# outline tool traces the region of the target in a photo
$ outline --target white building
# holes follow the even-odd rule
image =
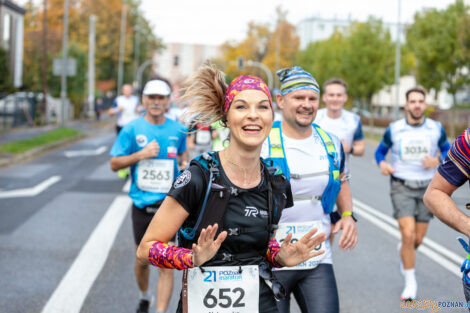
[[[372,96],[372,104],[380,115],[387,115],[392,114],[393,108],[397,102],[396,85],[391,85],[385,87],[377,93]],[[430,91],[426,96],[426,102],[430,105],[442,109],[449,109],[452,104],[452,97],[445,90],[441,90],[437,95],[434,91]],[[408,90],[417,86],[416,79],[413,75],[407,75],[400,78],[398,97],[399,108],[402,110],[406,102],[406,93]]]
[[[24,18],[25,10],[9,0],[0,0],[0,46],[4,48],[7,54],[10,72],[14,86],[19,88],[22,84],[23,60],[23,44]]]
[[[193,74],[201,64],[202,65],[206,60],[220,57],[220,51],[218,46],[214,46],[197,44],[171,43],[167,43],[165,49],[156,53],[154,56],[154,72],[169,79],[173,83],[179,83],[186,78]]]
[[[351,25],[353,21],[351,18],[345,19],[339,19],[335,18],[331,19],[318,17],[311,17],[300,21],[297,25],[297,33],[300,39],[300,49],[305,49],[309,43],[327,39],[334,33],[335,29],[339,30],[341,32]],[[390,31],[392,40],[395,40],[397,32],[397,23],[388,23],[384,22],[384,27]],[[405,25],[401,25],[401,35],[400,40],[404,43],[405,37]]]

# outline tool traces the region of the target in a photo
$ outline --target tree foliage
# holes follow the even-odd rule
[[[8,93],[11,89],[12,91],[13,87],[10,72],[8,65],[9,60],[8,59],[7,53],[4,48],[0,46],[0,73],[2,73],[2,75],[0,75],[0,97],[1,97],[3,93]]]
[[[76,0],[69,2],[69,56],[77,58],[77,75],[68,79],[68,94],[75,106],[80,108],[85,97],[86,77],[88,62],[89,19],[91,14],[96,16],[95,72],[97,80],[117,80],[120,34],[121,14],[123,7],[123,1],[127,6],[127,16],[124,61],[124,82],[132,82],[134,78],[135,37],[137,28],[140,34],[139,53],[138,65],[151,58],[155,50],[163,46],[153,33],[151,25],[139,10],[140,0]],[[35,1],[28,1],[25,6],[27,12],[25,16],[24,73],[24,83],[26,88],[33,91],[42,91],[42,77],[41,73],[43,38],[43,4]],[[54,96],[58,96],[60,83],[58,88],[58,78],[52,75],[52,62],[54,58],[60,57],[62,48],[63,11],[63,0],[47,0],[47,61],[48,75],[47,82],[48,88]]]
[[[470,63],[470,25],[469,8],[464,5],[463,1],[458,0],[445,10],[427,9],[415,14],[414,21],[407,30],[407,38],[411,51],[415,54],[417,63],[416,74],[418,83],[429,89],[433,89],[437,91],[444,87],[450,94],[454,95],[454,103],[455,101],[455,94],[463,85],[468,84],[470,76],[468,72]]]
[[[296,59],[298,64],[314,75],[320,84],[333,77],[343,78],[348,83],[348,92],[350,99],[370,107],[372,95],[393,82],[394,78],[395,52],[395,44],[392,40],[389,32],[383,25],[382,20],[370,18],[364,23],[355,22],[342,31],[337,30],[327,39],[312,43],[304,50],[299,52]],[[409,52],[407,46],[402,46],[401,57],[401,73],[408,73],[415,59]]]
[[[267,79],[264,72],[260,69],[246,68],[239,70],[236,62],[239,57],[243,57],[246,60],[250,60],[262,63],[267,66],[273,75],[280,68],[292,66],[299,47],[300,41],[295,31],[295,27],[287,21],[287,12],[278,7],[276,11],[277,15],[276,23],[273,28],[268,24],[258,24],[253,22],[249,22],[247,36],[242,42],[227,41],[222,46],[222,59],[217,61],[224,67],[229,79],[242,74],[254,74],[259,76],[264,79]],[[273,77],[275,82],[277,80]]]
[[[305,50],[300,51],[297,56],[297,63],[307,71],[313,74],[317,81],[321,84],[330,78],[335,77],[345,77],[345,70],[343,60],[346,53],[347,41],[348,40],[342,33],[337,30],[335,30],[331,37],[325,40],[311,43],[307,46]]]

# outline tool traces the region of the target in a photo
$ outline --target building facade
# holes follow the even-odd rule
[[[0,0],[0,45],[6,52],[8,61],[8,65],[13,84],[16,87],[20,87],[22,83],[23,59],[24,19],[25,10],[9,0]]]
[[[297,25],[297,34],[300,39],[300,49],[305,49],[308,45],[310,43],[327,39],[337,30],[341,32],[351,25],[353,21],[350,16],[348,19],[310,17],[302,20]],[[383,24],[384,28],[389,30],[392,40],[395,41],[398,32],[397,23],[390,23],[384,22]],[[401,36],[400,38],[401,42],[405,42],[405,29],[406,25],[401,24]]]
[[[197,44],[171,43],[167,43],[165,49],[156,53],[154,56],[154,72],[169,79],[174,84],[179,84],[186,78],[192,75],[197,69],[201,65],[207,60],[220,57],[221,54],[218,46],[214,46]]]

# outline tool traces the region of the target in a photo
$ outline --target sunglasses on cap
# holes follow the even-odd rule
[[[273,292],[274,296],[276,300],[281,300],[285,298],[286,298],[287,293],[282,285],[273,274],[271,269],[267,263],[262,261],[259,265],[259,273],[260,277],[264,279],[270,286]]]

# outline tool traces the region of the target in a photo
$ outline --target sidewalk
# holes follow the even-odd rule
[[[91,137],[103,132],[108,131],[114,128],[115,122],[114,118],[105,116],[100,120],[75,120],[67,122],[64,127],[80,130],[83,133],[75,137],[55,142],[32,149],[22,154],[4,154],[0,153],[0,167],[4,167],[28,159],[33,158],[43,153],[66,144],[80,140],[87,137]],[[9,129],[0,133],[0,145],[5,143],[36,137],[60,127],[57,124],[38,127],[27,127],[15,129]]]

